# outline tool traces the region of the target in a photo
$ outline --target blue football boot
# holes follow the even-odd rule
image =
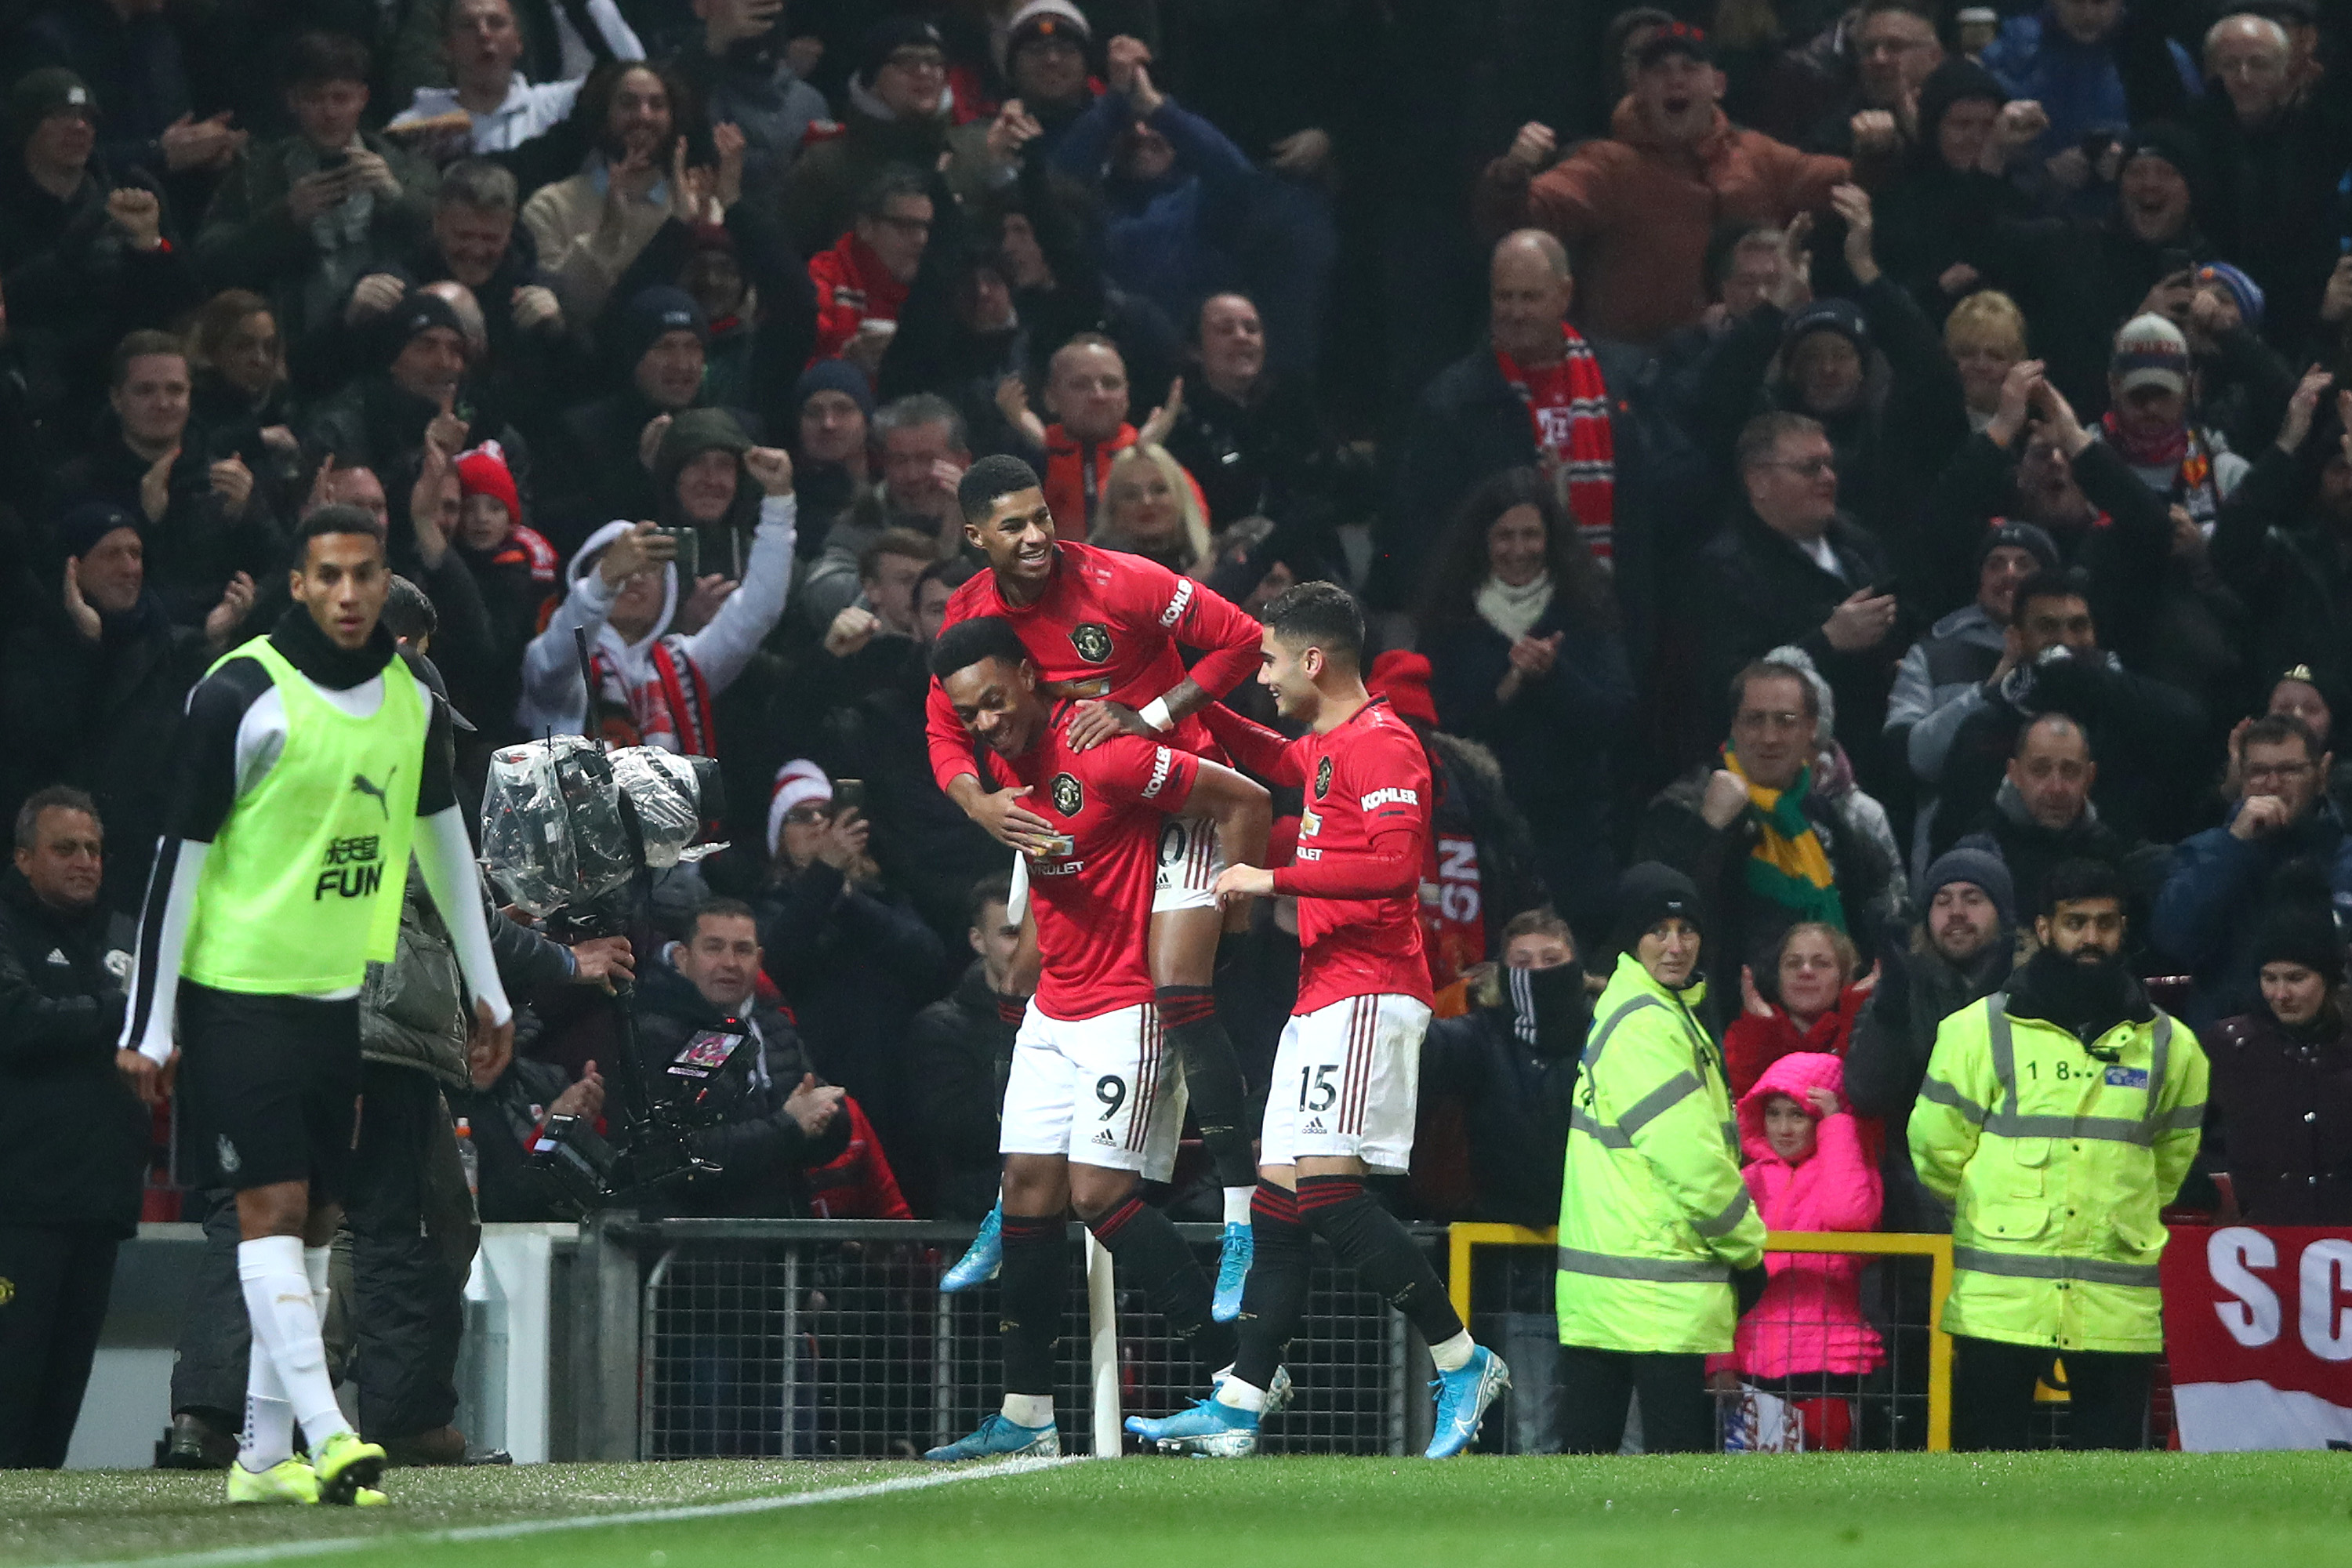
[[[1468,1363],[1455,1372],[1442,1372],[1432,1385],[1438,1391],[1434,1434],[1424,1457],[1433,1459],[1449,1458],[1466,1449],[1476,1437],[1485,1413],[1501,1392],[1509,1386],[1508,1368],[1502,1359],[1486,1347],[1475,1347]]]
[[[967,1251],[942,1277],[940,1287],[941,1293],[960,1293],[998,1278],[1003,1263],[1002,1225],[1003,1215],[1001,1199],[986,1217]]]
[[[1254,1233],[1248,1223],[1227,1222],[1223,1226],[1220,1263],[1213,1301],[1213,1317],[1216,1321],[1230,1322],[1240,1317],[1244,1288],[1254,1256]]]
[[[1125,1429],[1161,1454],[1212,1458],[1246,1458],[1256,1453],[1259,1432],[1259,1415],[1211,1399],[1198,1402],[1189,1409],[1166,1418],[1128,1417]]]
[[[990,1415],[974,1433],[956,1442],[927,1451],[923,1458],[929,1461],[952,1462],[983,1458],[1019,1457],[1057,1457],[1061,1454],[1057,1426],[1051,1423],[1038,1427],[1020,1426],[1000,1413]]]

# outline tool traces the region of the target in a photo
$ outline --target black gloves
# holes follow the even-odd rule
[[[1744,1316],[1754,1308],[1764,1295],[1769,1280],[1767,1268],[1760,1262],[1757,1265],[1733,1270],[1731,1279],[1736,1294],[1738,1314]]]

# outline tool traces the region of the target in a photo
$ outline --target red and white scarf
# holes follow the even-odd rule
[[[1613,533],[1614,448],[1607,386],[1589,344],[1570,325],[1562,322],[1564,357],[1552,365],[1526,370],[1498,347],[1495,352],[1499,371],[1528,409],[1535,440],[1545,469],[1553,474],[1580,534],[1596,559],[1611,559]]]
[[[708,689],[691,658],[672,647],[667,637],[656,641],[649,654],[647,678],[631,684],[601,649],[591,658],[600,700],[595,729],[614,745],[649,744],[686,755],[715,756],[715,724]]]

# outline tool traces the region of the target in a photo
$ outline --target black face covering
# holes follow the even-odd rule
[[[2072,1032],[2087,1045],[2132,1015],[2131,980],[2119,958],[2105,956],[2094,963],[2082,963],[2045,946],[2029,962],[2028,973],[2034,999],[2041,1004],[2048,1020]]]
[[[290,606],[271,634],[271,640],[295,668],[319,686],[332,689],[347,689],[361,685],[382,671],[395,655],[395,641],[379,621],[369,639],[357,649],[346,650],[337,646],[317,624],[299,602]]]
[[[1591,1015],[1581,959],[1573,957],[1564,963],[1545,969],[1505,969],[1506,1000],[1511,1011],[1513,1034],[1522,1045],[1547,1058],[1575,1053],[1581,1048]]]

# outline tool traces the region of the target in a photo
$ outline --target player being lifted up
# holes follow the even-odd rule
[[[511,1016],[496,969],[468,837],[454,794],[451,718],[379,624],[391,583],[382,524],[356,507],[325,506],[306,518],[296,537],[291,607],[272,632],[222,658],[192,692],[179,739],[178,777],[142,918],[134,987],[117,1062],[135,1090],[152,1103],[177,1071],[184,1146],[236,1195],[238,1271],[252,1330],[246,1430],[226,1486],[231,1502],[374,1503],[385,1450],[352,1431],[331,1388],[321,1342],[330,1254],[356,1135],[362,1067],[358,999],[369,961],[393,959],[411,852],[450,934],[481,1028],[510,1047]],[[297,1421],[309,1443],[308,1462],[292,1452]]]
[[[1405,1229],[1365,1191],[1366,1173],[1404,1174],[1413,1143],[1421,1044],[1433,1008],[1416,903],[1431,813],[1426,754],[1412,730],[1361,684],[1362,617],[1352,597],[1331,583],[1309,582],[1286,590],[1265,609],[1260,679],[1284,716],[1307,728],[1295,742],[1217,707],[1207,715],[1211,729],[1245,767],[1306,794],[1295,866],[1274,871],[1237,862],[1216,879],[1220,897],[1296,895],[1302,956],[1297,996],[1277,1051],[1267,1100],[1253,1217],[1256,1252],[1244,1293],[1235,1373],[1192,1409],[1163,1420],[1129,1419],[1127,1428],[1165,1451],[1234,1458],[1255,1453],[1266,1394],[1305,1310],[1312,1235],[1320,1235],[1364,1284],[1402,1310],[1426,1340],[1440,1374],[1435,1431],[1426,1457],[1446,1458],[1465,1449],[1509,1375],[1502,1359],[1472,1341],[1432,1268]]]
[[[1194,712],[1256,668],[1258,623],[1200,584],[1140,557],[1059,540],[1036,473],[1018,458],[996,455],[972,465],[958,489],[968,537],[990,565],[957,590],[945,607],[942,628],[976,616],[1003,616],[1029,650],[1045,698],[1079,702],[1068,731],[1073,752],[1084,752],[1118,734],[1167,735],[1171,747],[1213,758],[1219,754]],[[1250,1258],[1249,1205],[1255,1176],[1241,1068],[1213,1005],[1213,970],[1224,922],[1212,886],[1230,852],[1199,814],[1172,813],[1159,830],[1157,888],[1151,901],[1150,969],[1160,1020],[1184,1067],[1194,1117],[1225,1197],[1223,1249],[1216,1289],[1216,1318],[1235,1317]],[[937,682],[927,712],[930,758],[939,786],[1002,843],[1032,854],[1053,834],[1031,789],[988,792],[975,771],[970,740]],[[971,1287],[995,1273],[1002,1202],[971,1250],[942,1283],[948,1290]],[[1178,652],[1179,644],[1203,651],[1190,676]]]
[[[991,770],[1034,799],[1043,831],[1030,836],[1031,903],[1043,973],[1018,1034],[1004,1096],[1001,1312],[1005,1391],[1003,1408],[970,1436],[926,1454],[935,1461],[1060,1451],[1053,1410],[1054,1346],[1068,1294],[1065,1214],[1073,1208],[1114,1258],[1124,1280],[1134,1283],[1212,1370],[1231,1360],[1234,1331],[1212,1318],[1209,1281],[1170,1220],[1137,1194],[1139,1171],[1164,1181],[1171,1169],[1185,1102],[1181,1074],[1168,1072],[1145,952],[1164,813],[1192,816],[1243,858],[1262,858],[1271,814],[1266,790],[1231,769],[1153,741],[1117,733],[1082,749],[1072,737],[1082,714],[1068,698],[1048,702],[1034,659],[1009,619],[985,616],[945,627],[933,648],[932,669],[961,725],[988,748]]]

